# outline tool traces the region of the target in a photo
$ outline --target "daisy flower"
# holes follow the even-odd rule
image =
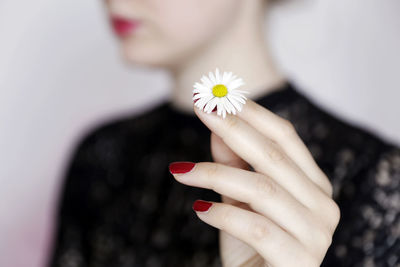
[[[193,99],[197,107],[205,112],[210,113],[216,108],[218,116],[226,117],[226,113],[232,114],[236,114],[236,110],[240,112],[247,98],[243,94],[249,92],[240,90],[237,89],[244,84],[243,80],[230,72],[225,72],[221,75],[218,68],[216,68],[215,76],[213,72],[209,72],[209,76],[202,75],[201,83],[196,82],[193,86],[194,88],[193,92],[194,94]]]

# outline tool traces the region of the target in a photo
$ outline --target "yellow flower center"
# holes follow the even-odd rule
[[[226,95],[227,95],[228,91],[226,86],[222,84],[218,84],[214,86],[212,90],[213,95],[217,97],[222,97]]]

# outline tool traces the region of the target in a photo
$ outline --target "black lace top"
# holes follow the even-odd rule
[[[97,128],[82,140],[70,162],[59,201],[57,224],[49,266],[68,267],[95,267],[172,266],[221,266],[218,244],[218,230],[198,219],[191,207],[194,200],[201,199],[221,202],[220,195],[211,190],[184,185],[176,181],[168,171],[168,164],[173,161],[212,161],[210,150],[210,131],[196,116],[177,111],[167,101],[147,111],[120,119]],[[257,102],[281,116],[290,120],[322,169],[330,179],[334,187],[334,198],[341,209],[341,220],[322,266],[400,266],[400,149],[381,140],[366,131],[343,122],[314,104],[288,82],[283,89],[258,98]]]

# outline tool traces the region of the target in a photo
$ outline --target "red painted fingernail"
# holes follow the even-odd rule
[[[174,162],[169,164],[169,169],[171,173],[171,174],[175,174],[186,173],[190,171],[194,168],[195,164],[196,163],[190,162]]]
[[[197,200],[192,204],[194,205],[192,207],[194,211],[204,212],[208,211],[210,207],[211,207],[213,203],[201,200]]]
[[[197,103],[195,102],[199,100],[199,99],[195,99],[194,102],[195,103]],[[194,96],[199,93],[194,93],[193,96]]]
[[[217,107],[213,107],[215,108],[211,111],[213,112],[217,111]]]

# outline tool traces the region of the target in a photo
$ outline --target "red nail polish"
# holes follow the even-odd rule
[[[190,171],[194,168],[195,164],[196,163],[190,162],[174,162],[169,164],[169,169],[171,173],[171,174],[175,174],[186,173]]]
[[[200,99],[195,99],[194,102],[195,103]],[[199,93],[194,93],[193,96],[194,96]]]
[[[213,107],[215,108],[211,111],[213,112],[217,111],[217,107]]]
[[[194,212],[195,211],[205,212],[208,211],[210,207],[211,207],[213,203],[201,200],[196,200],[193,204],[192,208],[193,208]]]

